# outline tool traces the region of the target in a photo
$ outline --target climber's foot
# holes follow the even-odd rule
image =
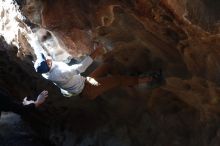
[[[155,88],[161,86],[164,82],[165,84],[165,80],[161,69],[159,71],[153,72],[149,75],[152,77],[152,81],[150,83],[149,81],[148,87],[151,88]]]

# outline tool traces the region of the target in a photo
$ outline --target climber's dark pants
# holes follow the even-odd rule
[[[110,76],[106,76],[110,71],[113,72],[113,69],[111,65],[109,64],[103,64],[90,74],[89,76],[95,79],[100,85],[97,86],[93,85],[86,80],[85,82],[85,86],[81,94],[82,97],[88,98],[92,100],[103,93],[113,88],[121,86],[132,86],[138,84],[138,81],[139,77],[125,76],[114,74]],[[104,76],[106,77],[103,77]]]

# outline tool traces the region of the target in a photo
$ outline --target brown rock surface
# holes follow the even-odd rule
[[[32,122],[32,126],[41,134],[57,145],[130,145],[135,146],[144,145],[157,146],[161,145],[192,146],[214,146],[219,145],[219,119],[220,73],[220,46],[218,1],[212,0],[191,1],[187,0],[117,0],[93,0],[89,1],[83,0],[46,0],[42,1],[32,0],[22,4],[22,11],[32,22],[40,25],[53,33],[72,56],[77,57],[91,53],[94,41],[102,42],[108,51],[103,60],[114,64],[122,73],[137,74],[156,68],[162,68],[166,77],[166,84],[157,89],[149,90],[144,86],[132,88],[122,88],[111,90],[94,101],[76,98],[69,99],[62,97],[57,88],[52,83],[45,80],[35,73],[29,60],[20,60],[13,55],[1,60],[6,64],[11,60],[10,66],[2,73],[2,85],[6,85],[14,94],[23,95],[36,93],[45,88],[49,90],[50,98],[40,112],[29,116],[25,119]],[[19,71],[11,72],[9,67],[18,68]],[[24,82],[19,86],[15,85],[15,80]],[[27,45],[23,44],[22,48],[28,51]],[[25,68],[20,65],[29,62]],[[6,52],[0,55],[5,56]],[[32,84],[27,87],[27,83]]]

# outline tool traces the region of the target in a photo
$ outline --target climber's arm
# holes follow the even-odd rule
[[[1,92],[0,93],[0,103],[1,101],[0,108],[0,112],[2,111],[9,112],[13,112],[21,115],[32,112],[33,111],[37,108],[41,106],[44,102],[48,95],[48,92],[46,91],[42,91],[44,92],[41,92],[37,98],[37,100],[35,101],[28,101],[27,98],[24,99],[23,104],[21,103],[16,102],[12,100],[12,97],[8,96],[10,95],[4,94]]]
[[[86,71],[86,70],[92,63],[95,58],[103,54],[104,52],[103,46],[102,45],[98,45],[95,49],[90,55],[91,56],[87,56],[83,61],[78,64],[75,64],[71,66],[71,69],[74,70],[78,71],[78,73],[82,73]]]
[[[36,107],[36,108],[41,106],[45,101],[48,96],[48,91],[45,90],[40,93],[35,101],[31,100],[27,100],[27,98],[26,96],[23,100],[23,105],[25,108],[34,107],[32,106]]]
[[[71,70],[76,71],[79,73],[81,73],[85,72],[88,67],[92,64],[93,60],[90,56],[87,56],[83,61],[78,64],[75,64],[70,66],[71,68]]]

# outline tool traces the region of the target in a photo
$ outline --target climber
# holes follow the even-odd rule
[[[109,71],[113,71],[110,64],[104,64],[99,67],[92,72],[88,77],[84,77],[81,75],[91,64],[95,58],[103,53],[103,47],[98,46],[98,47],[91,55],[86,57],[81,63],[72,65],[70,66],[63,62],[52,61],[51,57],[45,57],[42,53],[42,58],[38,59],[35,63],[36,72],[41,73],[47,79],[52,81],[56,85],[60,88],[63,95],[69,97],[75,95],[79,95],[87,98],[93,100],[98,96],[111,89],[116,87],[123,86],[131,86],[143,83],[150,83],[162,78],[160,73],[157,77],[136,77],[132,76],[116,75],[112,74],[111,76],[105,76]]]
[[[40,93],[35,101],[31,100],[27,100],[27,97],[24,98],[22,103],[19,103],[12,101],[12,97],[6,92],[2,89],[0,89],[0,103],[1,101],[0,108],[0,114],[1,116],[1,111],[9,112],[13,112],[18,114],[20,115],[24,115],[22,114],[28,113],[34,110],[35,109],[40,107],[45,101],[48,96],[48,91],[45,91],[45,90]]]

